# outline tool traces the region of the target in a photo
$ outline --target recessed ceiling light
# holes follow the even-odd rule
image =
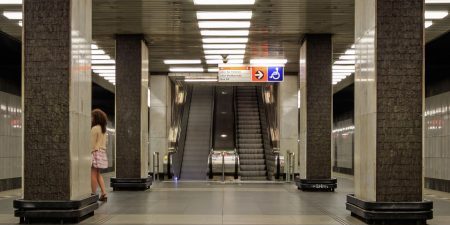
[[[98,49],[94,50],[91,50],[91,54],[94,55],[103,55],[106,53],[102,50]]]
[[[164,64],[201,64],[201,60],[164,60]]]
[[[246,44],[204,44],[203,47],[205,49],[244,49],[246,48]]]
[[[250,11],[237,11],[217,12],[208,12],[204,11],[206,12],[197,12],[197,19],[200,20],[219,19],[251,19],[252,17],[252,12]]]
[[[21,20],[23,16],[22,17],[22,12],[14,11],[5,11],[3,12],[3,16],[4,16],[9,19],[12,20]]]
[[[199,21],[198,24],[200,29],[209,28],[249,28],[251,24],[249,21]]]
[[[116,72],[116,70],[114,69],[108,69],[110,70],[102,69],[94,69],[93,72],[99,74],[107,74],[105,73],[111,74],[115,74]]]
[[[425,3],[428,4],[446,4],[450,3],[450,0],[425,0]]]
[[[171,67],[169,70],[172,72],[204,72],[204,69],[199,67]]]
[[[104,64],[115,64],[115,60],[108,59],[110,60],[91,60],[91,64],[95,64],[99,65]]]
[[[425,19],[442,19],[446,17],[447,15],[448,17],[448,11],[444,11],[440,10],[442,11],[425,11]]]
[[[228,62],[226,63],[233,64],[243,64],[243,59],[235,59],[233,60],[228,60]],[[207,60],[207,64],[223,64],[223,60]]]
[[[433,25],[433,22],[431,21],[425,21],[424,27],[427,28]]]
[[[91,59],[96,60],[106,60],[111,59],[109,55],[93,55],[92,54]]]
[[[222,59],[224,58],[220,55],[205,55],[205,59]],[[244,57],[244,55],[229,55],[225,58],[230,59],[243,59]]]
[[[206,50],[203,52],[207,55],[216,54],[234,54],[241,55],[245,54],[245,50],[234,50],[223,49],[219,50]]]
[[[255,0],[194,0],[194,4],[199,5],[253,5],[255,2]]]
[[[204,38],[202,39],[203,43],[246,43],[248,42],[248,38]]]
[[[115,69],[115,66],[92,66],[90,67],[94,70],[106,70],[110,69],[111,70]]]
[[[0,0],[0,5],[13,5],[22,4],[22,0]]]
[[[250,64],[257,64],[261,65],[272,64],[285,64],[287,63],[287,59],[251,59],[250,62]]]
[[[201,30],[201,35],[204,36],[248,36],[249,34],[249,30]]]

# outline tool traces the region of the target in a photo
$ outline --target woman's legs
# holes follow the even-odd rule
[[[98,168],[97,170],[97,180],[101,190],[103,196],[106,196],[106,190],[103,177],[102,176]]]
[[[93,167],[91,167],[91,190],[94,195],[97,191],[98,183],[97,177],[98,179],[98,169],[97,169]]]

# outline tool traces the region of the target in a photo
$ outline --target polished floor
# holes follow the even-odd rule
[[[101,205],[94,216],[82,222],[82,224],[122,224],[133,225],[156,224],[231,224],[290,224],[313,225],[356,225],[364,223],[350,216],[349,212],[345,210],[345,195],[352,192],[352,181],[350,177],[341,177],[338,181],[339,186],[335,193],[302,192],[297,190],[293,184],[229,184],[194,182],[163,182],[155,183],[150,190],[143,192],[111,192],[107,203]],[[450,225],[450,194],[440,192],[426,191],[426,199],[434,200],[435,210],[435,218],[428,222],[433,225]],[[0,224],[18,224],[18,219],[13,217],[12,200],[17,197],[19,191],[0,192]]]

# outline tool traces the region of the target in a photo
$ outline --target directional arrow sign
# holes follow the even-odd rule
[[[258,70],[255,75],[257,79],[261,80],[264,76],[264,73],[262,71]]]
[[[267,82],[268,80],[267,73],[268,75],[268,68],[266,67],[252,67],[252,81],[255,82]]]

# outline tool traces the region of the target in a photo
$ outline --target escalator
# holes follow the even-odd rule
[[[185,180],[205,180],[206,178],[208,163],[207,161],[211,146],[211,137],[213,117],[214,97],[214,88],[211,86],[194,86],[192,90],[192,95],[190,104],[189,115],[186,132],[186,137],[181,165],[181,170],[180,179]]]

